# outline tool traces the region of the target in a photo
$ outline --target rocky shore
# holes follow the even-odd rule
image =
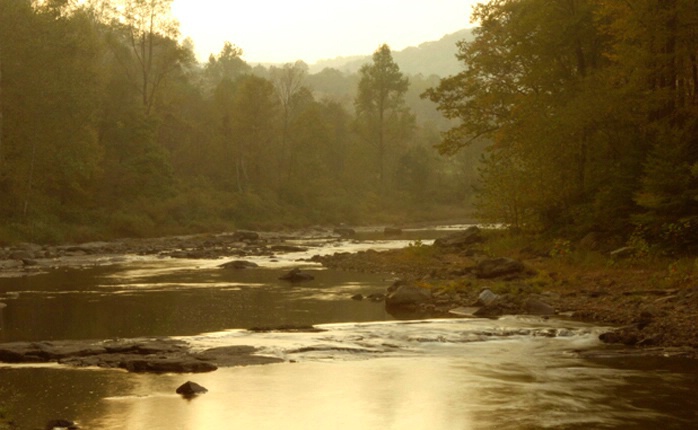
[[[591,270],[570,264],[564,265],[550,254],[521,249],[515,255],[493,256],[488,247],[487,236],[476,227],[437,240],[432,246],[415,241],[407,248],[381,252],[369,251],[312,257],[312,261],[334,269],[389,274],[398,280],[383,293],[365,297],[358,295],[346,299],[382,301],[392,314],[402,317],[495,317],[506,314],[524,314],[578,319],[618,327],[602,336],[603,341],[633,347],[632,352],[698,358],[698,288],[691,279],[676,283],[660,282],[662,274],[641,265],[617,264]],[[241,258],[229,263],[233,269],[249,268],[245,256],[269,255],[304,250],[292,243],[292,239],[337,238],[351,236],[354,232],[349,229],[335,230],[315,229],[286,234],[239,231],[228,234],[190,236],[88,243],[79,245],[43,246],[29,244],[0,248],[0,276],[30,276],[57,267],[77,267],[119,263],[127,255],[146,255],[167,258]],[[267,361],[252,349],[191,353],[183,343],[167,340],[138,339],[116,342],[103,341],[14,343],[0,345],[0,362],[57,362],[79,366],[99,366],[151,372],[189,372],[210,371],[221,365],[259,364]],[[392,236],[400,233],[390,230]]]
[[[519,258],[490,256],[487,251],[486,237],[477,227],[436,241],[433,246],[415,245],[403,249],[380,252],[369,251],[352,254],[339,254],[313,258],[325,266],[342,270],[389,273],[401,279],[387,291],[386,305],[393,308],[392,312],[417,313],[429,316],[462,316],[495,317],[506,314],[523,314],[569,318],[618,327],[600,337],[604,342],[632,347],[627,353],[698,358],[698,288],[689,278],[672,283],[664,281],[665,274],[641,265],[617,263],[593,270],[562,263],[545,253],[518,250]]]

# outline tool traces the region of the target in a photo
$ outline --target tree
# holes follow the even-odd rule
[[[289,138],[289,128],[298,107],[298,101],[304,99],[298,96],[299,92],[303,89],[303,82],[307,74],[308,68],[307,64],[301,61],[294,63],[288,63],[279,68],[272,66],[270,69],[271,78],[281,107],[281,135],[278,168],[286,172],[286,176],[289,177],[293,174],[293,159],[294,157],[292,143]]]
[[[171,7],[173,0],[126,0],[121,3],[112,5],[111,12],[114,21],[120,23],[125,27],[126,37],[125,43],[130,47],[130,52],[133,58],[121,58],[122,64],[133,81],[137,83],[146,115],[150,115],[159,92],[166,82],[167,78],[183,64],[194,61],[190,51],[179,46],[177,40],[179,33],[179,23],[171,17]]]
[[[78,12],[65,17],[59,9],[51,7],[32,8],[28,2],[4,2],[0,19],[0,37],[3,48],[3,67],[2,97],[3,123],[2,170],[0,174],[0,194],[3,200],[2,215],[28,226],[44,223],[48,219],[73,214],[88,204],[90,195],[89,191],[98,173],[102,153],[96,137],[94,111],[98,103],[99,78],[96,58],[99,46],[88,16]]]
[[[613,172],[615,167],[603,153],[611,150],[606,126],[611,122],[603,92],[608,89],[598,74],[605,62],[602,50],[603,40],[596,28],[593,4],[587,0],[546,1],[542,0],[499,0],[481,4],[475,8],[474,18],[482,22],[473,41],[459,43],[458,57],[466,67],[462,73],[442,80],[437,88],[428,90],[425,95],[438,104],[439,110],[449,119],[457,120],[458,124],[445,133],[439,148],[443,153],[452,154],[482,139],[490,140],[492,151],[503,151],[502,156],[493,156],[482,185],[485,189],[491,184],[508,183],[519,191],[516,202],[510,204],[490,202],[484,206],[491,208],[520,207],[517,213],[535,214],[527,223],[546,228],[571,222],[578,213],[580,205],[590,204],[608,172]],[[483,196],[495,199],[504,199],[513,194],[484,191]],[[505,211],[501,218],[511,218]],[[520,177],[511,178],[516,171]]]
[[[272,157],[274,156],[277,125],[278,105],[273,85],[270,81],[254,76],[246,76],[239,83],[231,102],[230,146],[232,150],[232,159],[236,185],[239,192],[247,191],[252,187],[263,188],[270,185],[279,174],[273,167]]]
[[[243,53],[242,49],[236,46],[227,40],[218,56],[210,55],[208,61],[205,66],[204,73],[212,89],[221,82],[226,79],[234,81],[243,75],[250,72],[251,68],[241,57]]]
[[[390,48],[385,43],[375,51],[372,58],[373,62],[362,66],[359,72],[360,78],[355,104],[357,120],[362,133],[369,142],[376,147],[378,154],[378,169],[381,188],[385,190],[386,182],[386,162],[388,147],[396,143],[401,138],[405,138],[411,131],[414,121],[404,104],[404,97],[409,85],[408,79],[400,72],[399,67],[393,60]]]

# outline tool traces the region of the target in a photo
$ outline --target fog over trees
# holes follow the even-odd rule
[[[312,73],[304,62],[273,66],[247,65],[234,41],[225,43],[202,64],[196,61],[191,41],[180,42],[177,24],[170,15],[171,0],[91,0],[80,5],[66,0],[0,0],[0,241],[75,241],[99,238],[333,223],[387,223],[464,214],[474,200],[483,220],[509,223],[523,229],[580,237],[589,232],[604,232],[644,243],[660,243],[672,250],[693,250],[698,243],[698,59],[698,10],[692,0],[618,2],[603,0],[498,0],[481,3],[474,11],[480,26],[451,48],[461,70],[446,77],[414,72],[421,46],[400,53],[400,58],[410,58],[408,74],[386,44],[349,72],[329,67]]]
[[[295,226],[323,223],[403,222],[467,207],[475,170],[462,163],[466,157],[442,158],[431,149],[445,123],[431,103],[419,99],[419,92],[439,82],[437,76],[409,78],[415,89],[407,89],[407,77],[401,78],[399,113],[395,110],[393,93],[383,110],[390,113],[380,125],[384,139],[381,144],[366,134],[372,120],[367,103],[360,104],[357,97],[374,97],[379,88],[360,89],[361,75],[326,69],[311,75],[304,63],[253,67],[242,60],[243,49],[228,41],[202,65],[195,60],[191,41],[179,42],[178,26],[170,14],[171,0],[93,0],[78,6],[72,1],[0,0],[0,241],[32,240],[54,242],[232,229]],[[380,49],[383,61],[392,62],[389,46]],[[402,76],[394,62],[394,74]]]

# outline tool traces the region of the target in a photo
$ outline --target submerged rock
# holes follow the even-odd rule
[[[292,282],[292,283],[309,281],[314,280],[314,276],[308,273],[302,271],[298,268],[294,268],[286,274],[278,278],[281,280]]]
[[[55,419],[47,422],[45,429],[48,430],[74,430],[79,429],[79,426],[73,421],[68,420],[64,419]]]
[[[134,373],[197,373],[214,371],[220,366],[238,366],[279,362],[279,359],[254,355],[258,349],[250,346],[239,346],[228,348],[215,348],[196,353],[190,351],[188,344],[182,341],[171,339],[128,339],[115,341],[63,341],[41,342],[17,342],[0,344],[0,362],[11,363],[39,363],[56,362],[66,365],[80,367],[120,368]]]
[[[240,270],[259,267],[256,263],[248,261],[242,260],[236,260],[221,264],[219,267],[226,269],[231,269]]]

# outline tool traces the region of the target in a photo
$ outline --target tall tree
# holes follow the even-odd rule
[[[171,10],[172,0],[125,0],[120,3],[112,5],[112,12],[115,22],[121,23],[125,28],[127,40],[124,42],[129,46],[133,61],[127,58],[121,60],[127,71],[137,85],[146,115],[150,115],[159,92],[170,75],[174,72],[184,63],[192,61],[191,53],[178,45],[179,23],[172,17]]]
[[[233,98],[231,105],[231,147],[233,151],[233,166],[238,192],[247,191],[254,187],[258,190],[266,187],[270,187],[278,174],[273,167],[272,159],[276,149],[278,102],[275,96],[273,84],[268,80],[254,76],[247,76],[240,81]]]
[[[463,72],[441,81],[439,87],[428,91],[425,95],[439,105],[439,109],[447,118],[458,120],[458,124],[445,133],[440,151],[451,154],[483,138],[491,141],[491,151],[504,151],[487,167],[483,185],[507,183],[517,188],[517,200],[508,204],[489,203],[482,206],[490,208],[522,207],[526,210],[508,211],[498,214],[512,223],[507,214],[515,213],[518,220],[523,213],[531,215],[525,224],[547,227],[575,216],[575,206],[591,201],[602,179],[598,177],[590,178],[590,172],[613,171],[613,165],[600,166],[611,157],[600,156],[608,145],[603,114],[608,109],[603,104],[597,71],[604,61],[602,52],[603,42],[594,26],[594,8],[589,0],[500,0],[478,4],[473,17],[481,22],[473,42],[460,42],[458,57],[466,66]],[[506,199],[511,193],[488,192],[483,197]],[[514,171],[519,173],[518,179],[511,178]]]
[[[364,64],[359,71],[360,78],[355,104],[357,120],[363,135],[377,149],[379,180],[382,188],[386,187],[386,160],[388,147],[406,134],[412,125],[409,112],[405,106],[404,97],[409,85],[408,79],[400,72],[399,67],[393,60],[392,54],[388,45],[383,44],[374,52],[371,63]]]
[[[292,145],[289,134],[289,128],[298,107],[298,101],[303,98],[297,96],[303,87],[303,83],[308,71],[308,65],[301,61],[294,63],[287,63],[280,67],[271,66],[270,71],[271,78],[281,107],[281,137],[280,141],[281,149],[279,152],[279,163],[278,168],[286,172],[286,176],[289,177],[293,174],[293,161],[294,155]]]

